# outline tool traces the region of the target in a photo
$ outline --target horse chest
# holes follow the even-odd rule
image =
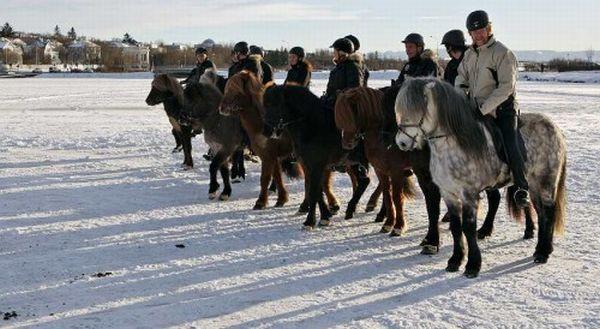
[[[205,132],[205,134],[204,135],[206,144],[215,152],[219,152],[222,148],[223,146],[218,140],[218,138],[209,132]]]

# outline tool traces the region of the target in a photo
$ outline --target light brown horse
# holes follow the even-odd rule
[[[259,196],[253,209],[264,209],[268,203],[268,189],[272,178],[275,182],[278,195],[275,207],[281,207],[288,202],[288,192],[283,182],[281,160],[291,155],[293,148],[290,138],[286,136],[278,139],[269,138],[263,134],[264,124],[264,112],[262,104],[262,96],[265,88],[252,72],[245,70],[228,79],[225,89],[225,93],[220,108],[220,113],[224,115],[240,115],[242,126],[248,135],[253,152],[261,158],[261,187]],[[285,173],[294,178],[302,174],[298,166]]]
[[[410,164],[407,153],[401,151],[397,148],[389,148],[380,140],[380,133],[384,118],[382,101],[384,96],[382,91],[364,87],[358,87],[346,91],[338,95],[335,107],[335,123],[342,133],[342,146],[346,149],[352,149],[356,147],[360,139],[364,139],[365,154],[374,168],[380,183],[379,187],[383,193],[383,201],[387,219],[384,224],[381,231],[385,233],[391,232],[391,236],[399,236],[406,230],[406,223],[403,212],[403,205],[405,197],[412,197],[414,193],[414,187],[409,172]]]

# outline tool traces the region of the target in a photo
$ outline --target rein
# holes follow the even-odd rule
[[[436,135],[428,136],[428,135],[425,131],[422,126],[423,125],[426,114],[427,113],[423,113],[423,115],[417,124],[398,124],[398,131],[402,133],[411,139],[411,143],[410,148],[412,149],[415,145],[417,142],[416,137],[417,139],[417,135],[411,135],[407,133],[404,129],[407,128],[417,128],[421,131],[423,135],[425,140],[430,141],[431,141],[442,138],[447,137],[447,135]]]

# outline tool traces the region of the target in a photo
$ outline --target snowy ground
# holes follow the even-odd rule
[[[0,326],[72,328],[153,327],[240,328],[269,327],[464,327],[469,326],[600,327],[599,191],[600,85],[520,82],[518,87],[522,111],[546,113],[564,129],[569,147],[569,204],[566,236],[556,240],[555,251],[548,264],[536,267],[531,258],[536,241],[522,241],[523,225],[509,220],[502,206],[492,239],[481,243],[484,264],[479,278],[472,280],[443,271],[451,250],[451,238],[446,224],[442,225],[443,246],[438,256],[420,256],[418,244],[426,231],[426,214],[422,196],[406,205],[410,228],[404,238],[392,238],[378,233],[380,225],[372,223],[375,215],[362,213],[349,222],[337,216],[333,227],[309,232],[300,230],[303,218],[294,216],[303,194],[302,182],[291,182],[291,203],[282,209],[250,210],[257,196],[259,167],[251,163],[248,181],[234,186],[233,198],[229,202],[208,201],[207,163],[200,156],[207,149],[199,137],[194,142],[195,170],[181,171],[182,154],[171,155],[173,140],[162,108],[148,108],[143,101],[150,86],[150,79],[47,78],[0,80],[0,312],[16,312],[17,316],[0,322]],[[340,175],[336,179],[336,191],[340,200],[349,200],[349,178]],[[388,74],[378,75],[371,82],[376,86],[388,84]],[[321,94],[325,81],[314,82],[314,92]]]

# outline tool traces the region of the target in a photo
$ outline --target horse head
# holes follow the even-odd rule
[[[174,97],[178,100],[180,104],[183,102],[183,90],[182,88],[175,78],[171,77],[166,74],[158,74],[153,80],[151,86],[151,90],[148,95],[145,101],[150,106],[154,106],[159,104],[170,98]]]
[[[360,140],[364,138],[364,134],[373,130],[380,130],[383,119],[382,103],[383,95],[381,91],[365,87],[356,87],[348,90],[338,95],[335,106],[335,122],[337,127],[341,130],[342,138],[342,146],[349,150],[355,148],[358,144]]]
[[[297,120],[297,119],[286,105],[285,94],[285,90],[289,86],[272,86],[265,91],[263,101],[264,101],[265,117],[265,127],[270,133],[268,134],[278,138],[289,125]]]
[[[422,148],[429,135],[433,135],[437,125],[436,105],[433,95],[433,89],[439,81],[429,78],[419,78],[417,79],[409,79],[405,81],[396,98],[395,103],[395,110],[396,122],[398,129],[395,140],[400,149],[404,151],[409,151]]]
[[[263,92],[263,87],[261,83],[254,74],[247,70],[243,70],[230,78],[227,82],[223,98],[219,107],[219,112],[223,115],[234,115],[238,114],[243,110],[252,107],[262,108],[262,104],[261,100]]]

